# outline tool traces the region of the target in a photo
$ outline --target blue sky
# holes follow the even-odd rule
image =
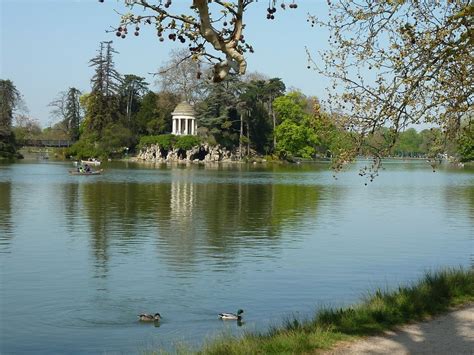
[[[31,117],[39,120],[44,127],[56,122],[51,116],[48,105],[59,93],[73,86],[85,92],[90,91],[90,79],[93,73],[87,62],[96,54],[100,41],[113,40],[115,49],[120,53],[115,56],[116,68],[121,74],[134,74],[143,76],[152,84],[151,88],[157,91],[152,74],[167,60],[171,49],[180,47],[175,43],[159,42],[153,29],[143,27],[139,37],[129,36],[123,40],[104,30],[119,23],[119,17],[114,10],[123,11],[123,0],[105,0],[103,4],[95,0],[0,0],[0,78],[12,80],[23,95]],[[253,44],[256,53],[248,56],[248,70],[260,72],[272,77],[281,77],[288,87],[298,88],[308,95],[324,96],[328,81],[313,71],[308,70],[305,49],[306,45],[315,53],[326,46],[328,36],[319,28],[312,28],[306,21],[307,12],[325,17],[328,8],[324,0],[298,0],[298,9],[277,12],[275,21],[266,20],[267,1],[261,0],[251,6],[245,16],[247,25],[245,35],[248,42]],[[186,8],[192,0],[174,0],[174,7]]]

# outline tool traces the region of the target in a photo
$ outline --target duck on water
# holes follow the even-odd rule
[[[238,321],[242,320],[242,316],[241,315],[244,311],[241,309],[239,309],[236,314],[232,313],[222,313],[218,314],[219,319],[226,320],[238,320]]]
[[[155,313],[154,315],[145,313],[143,314],[138,315],[139,319],[139,321],[146,322],[157,322],[161,320],[161,316],[160,313]]]

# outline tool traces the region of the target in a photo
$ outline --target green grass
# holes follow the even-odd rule
[[[447,269],[442,271],[426,273],[422,279],[412,285],[400,286],[397,290],[389,291],[379,289],[367,296],[358,304],[350,307],[335,309],[321,309],[312,320],[302,321],[295,319],[288,319],[281,328],[273,328],[265,333],[252,333],[239,338],[224,336],[206,343],[200,351],[192,351],[181,348],[178,353],[217,354],[298,354],[314,352],[319,349],[328,349],[339,341],[354,339],[358,337],[376,334],[402,324],[423,319],[447,311],[452,307],[474,301],[474,269]]]

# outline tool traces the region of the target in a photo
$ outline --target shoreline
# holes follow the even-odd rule
[[[472,330],[474,319],[474,302],[468,302],[468,303],[453,307],[446,312],[433,317],[429,317],[419,322],[411,323],[396,327],[394,329],[385,331],[379,335],[355,339],[351,341],[345,341],[337,343],[335,347],[327,351],[324,351],[320,354],[327,355],[374,354],[387,353],[397,355],[417,353],[444,354],[472,354],[472,347],[474,340],[474,333]]]
[[[283,326],[271,329],[265,332],[249,333],[240,338],[224,335],[205,343],[199,351],[188,349],[186,345],[180,346],[180,353],[213,354],[280,354],[284,353],[299,354],[315,353],[332,354],[342,354],[338,351],[358,345],[368,339],[370,345],[372,337],[383,338],[383,334],[397,334],[397,330],[402,330],[414,325],[424,324],[430,320],[434,321],[441,317],[448,317],[454,311],[474,307],[474,268],[450,268],[438,271],[426,273],[424,277],[414,283],[389,291],[378,289],[372,292],[359,303],[352,306],[335,309],[331,308],[319,310],[311,320],[287,319]],[[145,353],[158,354],[167,353],[161,351]]]

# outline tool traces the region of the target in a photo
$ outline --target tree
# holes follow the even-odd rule
[[[276,129],[276,115],[273,106],[274,100],[278,97],[283,95],[286,89],[286,86],[280,78],[273,78],[268,81],[266,88],[266,93],[268,106],[268,110],[272,118],[273,124],[273,131],[277,130]],[[276,135],[274,133],[273,138],[273,147],[275,150],[277,142],[276,139]]]
[[[125,113],[126,123],[128,127],[132,127],[132,114],[136,114],[138,112],[142,95],[144,95],[149,91],[148,86],[149,85],[145,80],[145,78],[141,77],[131,74],[126,74],[123,79],[121,85],[119,89],[122,104],[125,106]]]
[[[210,135],[210,139],[221,145],[228,147],[237,145],[239,137],[239,128],[237,122],[241,121],[237,109],[241,87],[241,83],[238,77],[229,77],[224,81],[217,83],[207,83],[208,96],[196,107],[199,123],[201,127],[205,127]]]
[[[137,129],[137,133],[141,135],[156,135],[165,133],[171,131],[171,121],[172,117],[171,114],[179,102],[179,96],[175,94],[167,92],[161,92],[157,94],[150,92],[143,97],[140,108],[136,118]]]
[[[94,67],[95,73],[91,80],[92,92],[98,93],[104,96],[110,97],[118,93],[122,79],[121,75],[116,71],[113,59],[113,54],[118,54],[112,46],[113,41],[104,41],[100,43],[100,47],[97,55],[90,60],[90,66]]]
[[[77,89],[73,87],[68,89],[66,104],[66,114],[67,130],[69,137],[73,142],[79,139],[80,131],[80,126],[82,117],[81,112],[81,107],[79,99],[82,93]]]
[[[464,127],[461,128],[461,132],[458,139],[457,143],[458,147],[457,149],[459,154],[459,158],[461,162],[474,161],[474,124],[470,118]]]
[[[315,131],[316,126],[314,118],[306,112],[307,104],[306,98],[300,92],[292,92],[275,99],[274,106],[276,114],[282,122],[276,129],[275,134],[277,138],[276,150],[279,155],[286,158],[293,156],[307,158],[311,158],[316,152],[316,147],[319,141]]]
[[[21,95],[11,80],[0,79],[0,139],[6,139],[10,137],[11,133],[13,115],[18,105],[21,101]]]
[[[329,3],[330,20],[325,22],[311,15],[309,20],[322,25],[330,30],[330,49],[323,54],[324,67],[318,67],[310,55],[310,63],[322,73],[333,79],[332,91],[329,96],[329,102],[334,109],[341,112],[348,112],[345,127],[361,134],[359,143],[382,127],[388,127],[391,133],[387,135],[388,143],[383,151],[374,151],[375,167],[380,163],[381,156],[388,153],[401,132],[413,124],[426,123],[437,124],[445,130],[459,129],[460,118],[473,110],[474,70],[472,33],[474,20],[474,6],[470,0],[446,1],[427,1],[405,0],[396,1],[350,0],[338,0]]]
[[[18,107],[21,107],[23,104],[21,95],[11,80],[0,79],[0,158],[12,158],[16,156],[15,143],[15,137],[12,131],[12,122],[13,116]]]
[[[85,123],[86,129],[91,133],[100,135],[105,126],[119,121],[120,115],[118,94],[122,79],[120,75],[115,69],[115,65],[113,59],[113,54],[117,52],[113,49],[111,41],[100,43],[100,48],[97,55],[90,60],[90,66],[93,67],[95,72],[91,80],[92,91],[87,99]]]
[[[159,77],[158,82],[162,91],[169,92],[179,95],[181,99],[191,103],[195,103],[204,98],[205,88],[201,79],[203,72],[207,70],[207,65],[204,69],[200,63],[193,60],[189,50],[183,49],[173,51],[170,56],[170,60],[161,67],[160,68],[158,73]]]
[[[23,144],[25,140],[38,138],[41,135],[42,131],[41,127],[38,121],[25,114],[20,114],[15,117],[15,123],[13,129],[15,136],[15,138],[19,145]]]
[[[63,91],[58,94],[57,98],[48,105],[54,108],[50,112],[60,120],[60,126],[66,132],[71,140],[75,141],[79,139],[79,131],[82,115],[80,101],[81,92],[72,86],[67,92]]]
[[[237,0],[221,1],[195,0],[189,1],[191,11],[181,14],[173,12],[174,6],[171,0],[151,2],[147,0],[125,0],[125,5],[133,10],[135,6],[140,7],[140,14],[128,13],[122,16],[119,26],[115,29],[117,37],[127,37],[129,27],[135,28],[134,35],[140,35],[140,25],[153,25],[156,29],[159,40],[163,41],[167,39],[174,41],[178,40],[182,43],[190,42],[189,48],[195,61],[209,61],[213,66],[213,80],[217,82],[222,81],[231,71],[242,75],[246,73],[247,63],[245,56],[246,52],[253,52],[253,47],[245,41],[243,32],[245,27],[244,15],[254,0]],[[286,6],[283,0],[270,0],[267,12],[267,19],[271,20],[275,18],[278,2],[284,10]],[[293,9],[298,6],[294,2],[288,7]]]

